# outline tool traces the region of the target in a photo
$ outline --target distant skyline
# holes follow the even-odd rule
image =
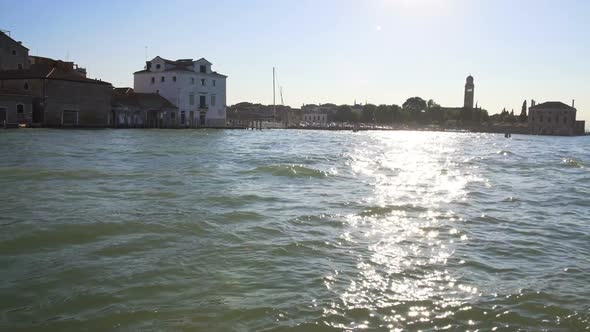
[[[558,100],[568,104],[575,98],[579,119],[590,121],[590,42],[587,35],[590,30],[590,1],[524,0],[520,1],[498,0],[469,1],[465,0],[262,0],[246,1],[230,0],[208,1],[106,1],[94,2],[66,1],[0,1],[0,29],[11,31],[11,36],[29,48],[31,54],[73,61],[88,69],[88,76],[111,82],[116,87],[133,86],[133,72],[142,69],[146,61],[145,46],[149,60],[158,55],[169,59],[205,57],[213,63],[213,69],[228,76],[228,105],[243,101],[272,104],[272,66],[277,68],[279,85],[283,87],[285,104],[296,107],[309,103],[353,104],[354,100],[378,104],[402,104],[407,98],[415,96],[434,100],[444,106],[462,106],[465,79],[468,74],[475,76],[475,101],[493,115],[505,108],[519,114],[523,99],[541,101]]]

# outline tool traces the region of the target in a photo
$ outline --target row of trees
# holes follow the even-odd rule
[[[509,113],[505,108],[498,114],[491,116],[491,120],[495,122],[499,122],[516,123],[518,122],[523,123],[527,122],[528,118],[527,113],[527,101],[525,100],[522,105],[521,109],[521,113],[519,115],[515,115],[513,108]]]
[[[419,97],[413,97],[406,100],[402,105],[378,105],[370,104],[350,106],[346,105],[337,106],[333,104],[325,104],[321,106],[337,110],[328,115],[328,121],[333,122],[364,123],[371,123],[385,125],[415,123],[420,124],[442,124],[448,121],[455,121],[464,124],[477,124],[488,121],[514,123],[527,121],[527,100],[523,102],[520,115],[515,115],[513,109],[510,113],[504,108],[501,113],[489,116],[487,110],[480,108],[469,109],[461,108],[447,108],[443,107],[431,99],[427,101]],[[245,102],[228,107],[228,118],[233,119],[268,117],[274,114],[278,116],[287,112],[291,107],[278,105],[274,108],[268,105],[254,104]]]
[[[339,106],[336,112],[329,116],[329,121],[337,122],[366,123],[373,123],[385,125],[404,123],[418,123],[422,124],[441,123],[451,120],[472,123],[478,123],[487,121],[489,117],[487,111],[483,109],[444,108],[431,99],[427,101],[419,97],[412,97],[405,101],[401,107],[398,105],[381,105],[365,104],[362,108],[345,105]]]

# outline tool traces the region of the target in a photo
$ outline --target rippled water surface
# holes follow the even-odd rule
[[[99,130],[95,131],[19,130],[0,132],[0,330],[86,331],[129,330],[244,331],[433,330],[528,331],[590,331],[590,138],[537,137],[455,133],[410,132],[232,131]]]

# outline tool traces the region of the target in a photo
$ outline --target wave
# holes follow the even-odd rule
[[[408,204],[403,205],[381,206],[368,207],[364,211],[358,215],[364,217],[369,217],[382,216],[390,214],[397,211],[410,212],[425,212],[429,210],[424,207]]]
[[[255,173],[266,174],[270,174],[274,176],[278,176],[296,178],[308,177],[317,178],[322,178],[327,177],[330,173],[323,171],[319,170],[303,166],[304,165],[271,165],[269,166],[260,166],[252,170],[245,172],[246,173],[257,174]]]
[[[503,203],[517,203],[521,201],[518,197],[511,196],[509,197],[508,197],[502,200]]]
[[[565,158],[562,160],[562,164],[568,167],[577,168],[584,168],[584,166],[581,161],[578,160],[573,158]]]
[[[498,150],[496,154],[504,156],[517,156],[516,154],[508,150],[500,150],[499,152]]]
[[[232,212],[223,214],[218,217],[222,218],[225,221],[235,222],[235,221],[239,222],[240,221],[250,220],[255,221],[262,220],[266,217],[265,216],[259,213],[251,211],[234,211]]]
[[[103,172],[98,170],[92,169],[39,169],[15,168],[9,167],[11,168],[0,168],[0,177],[9,178],[19,180],[48,180],[53,179],[68,180],[99,179],[124,177],[125,178],[134,178],[143,177],[145,174],[135,173],[117,173],[119,174]]]
[[[96,223],[74,224],[57,224],[48,229],[38,229],[2,242],[0,242],[0,252],[15,254],[40,251],[50,248],[56,248],[97,242],[117,236],[140,233],[141,232],[146,233],[161,234],[171,232],[166,226],[152,223],[134,222],[94,222]]]
[[[269,203],[278,202],[282,199],[275,197],[265,196],[261,196],[253,194],[246,194],[248,195],[230,196],[212,196],[204,198],[208,203],[208,204],[226,207],[238,207],[247,205],[251,204],[264,203]]]

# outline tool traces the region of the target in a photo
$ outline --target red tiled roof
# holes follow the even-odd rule
[[[227,76],[216,72],[208,73],[201,73],[192,69],[188,68],[192,66],[194,62],[200,62],[205,61],[207,64],[212,65],[209,61],[204,58],[198,59],[200,60],[193,61],[193,59],[184,59],[172,60],[166,59],[158,56],[155,58],[160,58],[166,63],[173,66],[173,68],[163,70],[164,72],[175,71],[184,71],[195,72],[201,74],[216,76],[227,78]],[[142,70],[134,72],[134,74],[145,73],[153,72],[147,68]]]
[[[82,76],[74,71],[67,71],[44,64],[33,64],[29,69],[0,71],[0,80],[25,79],[41,79],[60,80],[103,85],[111,85],[111,83],[99,80],[89,79]]]
[[[172,108],[176,109],[177,107],[170,102],[165,98],[158,94],[154,93],[138,93],[134,92],[132,88],[114,88],[113,91],[112,105],[129,106],[133,106],[143,108],[153,108],[157,109],[166,108]]]

